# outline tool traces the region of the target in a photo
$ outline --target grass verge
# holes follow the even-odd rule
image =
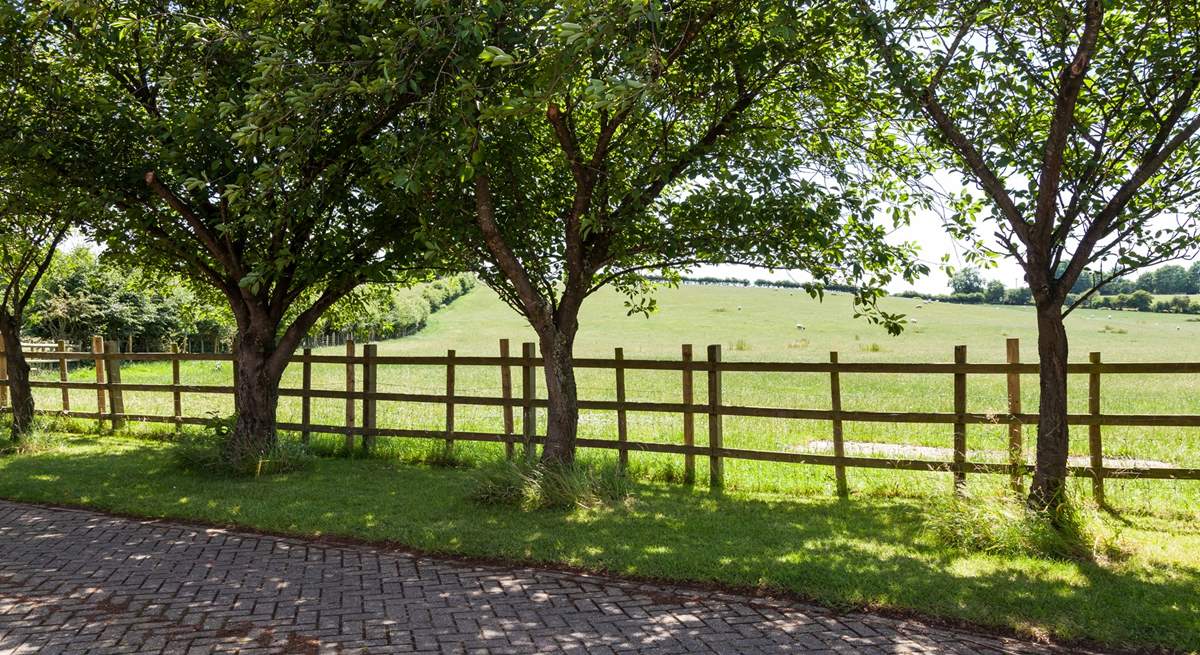
[[[1111,646],[1200,650],[1200,529],[1193,522],[1135,515],[1097,519],[1119,527],[1126,556],[1118,559],[1054,559],[1015,553],[981,552],[937,538],[932,525],[938,510],[918,499],[883,498],[855,501],[734,492],[719,495],[675,485],[630,482],[636,502],[536,511],[475,502],[480,472],[414,465],[381,459],[319,459],[310,470],[251,479],[225,479],[182,471],[172,459],[168,444],[121,437],[73,437],[46,452],[13,455],[0,459],[0,498],[82,506],[140,516],[193,520],[296,535],[331,536],[394,543],[433,553],[557,564],[621,574],[785,592],[836,607],[868,607],[914,612],[1013,630],[1030,636],[1093,640]]]

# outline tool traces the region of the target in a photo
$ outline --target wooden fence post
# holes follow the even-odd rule
[[[614,349],[617,414],[618,450],[618,463],[620,471],[625,471],[628,466],[628,446],[627,413],[624,405],[626,401],[625,372],[623,361],[623,348],[618,347]]]
[[[1020,355],[1019,338],[1009,338],[1006,343],[1007,361],[1011,368],[1007,375],[1008,412],[1014,416],[1021,413],[1021,382],[1020,373],[1015,369],[1020,362]],[[1009,463],[1012,468],[1011,477],[1011,486],[1014,491],[1021,493],[1023,487],[1022,482],[1024,462],[1022,436],[1022,423],[1012,417],[1009,422]]]
[[[522,381],[523,385],[522,408],[523,435],[526,461],[532,463],[535,456],[533,440],[536,432],[537,419],[536,414],[536,408],[533,403],[536,393],[536,368],[532,363],[536,355],[535,344],[531,342],[524,342],[522,348]]]
[[[964,417],[967,405],[966,394],[966,373],[962,371],[955,371],[954,376],[954,411],[956,418],[954,425],[953,439],[954,487],[956,493],[962,494],[965,490],[966,434],[966,425]],[[962,365],[966,363],[966,345],[959,345],[954,348],[954,361],[956,365]]]
[[[173,395],[173,406],[175,422],[175,428],[177,432],[181,430],[183,413],[182,406],[182,395],[178,387],[181,385],[181,365],[179,357],[179,348],[178,344],[172,344],[171,349],[173,356],[171,360]]]
[[[105,345],[105,358],[107,366],[107,377],[110,402],[112,429],[117,430],[126,428],[126,422],[122,415],[125,413],[122,390],[116,385],[121,385],[120,362],[120,346],[118,341],[108,341]]]
[[[1091,463],[1094,501],[1099,505],[1104,505],[1105,501],[1104,482],[1104,469],[1101,427],[1096,420],[1100,414],[1101,405],[1100,394],[1100,375],[1101,353],[1097,352],[1090,352],[1090,359],[1091,366],[1089,372],[1089,413],[1094,421],[1089,426],[1089,447]]]
[[[0,408],[5,408],[8,404],[8,389],[7,384],[8,380],[7,369],[6,349],[3,340],[0,340]]]
[[[311,398],[310,394],[312,387],[312,348],[305,348],[303,351],[302,364],[302,390],[303,394],[301,397],[301,423],[303,428],[301,434],[301,442],[306,445],[310,444],[311,434],[309,428],[311,421]]]
[[[105,414],[107,414],[107,405],[104,385],[106,384],[105,366],[105,362],[103,358],[104,348],[104,341],[102,337],[98,336],[93,336],[92,341],[92,352],[95,356],[94,360],[95,376],[97,387],[97,425],[101,423]]]
[[[724,481],[723,459],[719,452],[723,445],[722,415],[720,414],[721,396],[721,372],[720,368],[721,354],[721,345],[708,345],[708,397],[709,411],[708,420],[709,444],[710,488],[718,490],[722,489]]]
[[[505,452],[506,460],[512,461],[514,454],[514,414],[512,402],[512,371],[509,363],[510,351],[510,344],[508,339],[501,339],[499,343],[500,347],[501,367],[500,366],[502,396],[504,403],[502,410],[505,440]]]
[[[446,439],[445,448],[448,453],[453,447],[454,443],[455,421],[455,404],[454,400],[455,390],[455,379],[456,369],[454,361],[456,356],[456,351],[450,348],[447,352],[446,379]]]
[[[832,427],[834,454],[837,459],[835,466],[835,476],[837,493],[840,498],[848,498],[848,489],[845,466],[842,461],[845,456],[843,428],[843,423],[840,416],[841,408],[840,374],[837,366],[838,362],[838,355],[837,351],[831,351],[828,356],[832,365],[830,375],[831,395]]]
[[[363,390],[364,394],[362,419],[363,425],[363,451],[368,454],[374,449],[376,442],[375,430],[377,426],[377,401],[374,395],[377,391],[377,364],[378,350],[376,344],[366,344],[363,349]]]
[[[356,387],[355,363],[356,349],[354,340],[350,339],[345,342],[346,357],[350,358],[345,367],[345,389],[347,393],[345,408],[345,425],[347,429],[345,436],[345,450],[348,457],[353,455],[354,447],[354,428],[356,424],[356,402],[352,395]]]
[[[71,406],[69,389],[65,386],[68,381],[68,369],[66,357],[63,355],[58,359],[59,377],[59,381],[64,384],[61,390],[62,404],[62,412],[70,412]],[[65,340],[58,340],[56,344],[56,350],[60,353],[66,353],[66,344]]]
[[[682,372],[682,401],[685,406],[683,414],[683,427],[684,445],[690,448],[695,446],[694,414],[690,408],[694,401],[693,373],[691,366],[693,359],[693,346],[689,344],[682,344],[682,362],[684,366]],[[686,484],[694,484],[695,478],[695,454],[689,450],[685,455],[685,465],[684,480]]]

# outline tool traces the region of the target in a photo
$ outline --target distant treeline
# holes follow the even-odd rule
[[[237,327],[226,302],[207,291],[199,290],[175,277],[116,267],[85,247],[57,255],[29,308],[25,334],[35,339],[52,341],[63,340],[77,347],[89,347],[93,334],[119,342],[123,350],[162,351],[174,346],[189,352],[223,352],[229,349]],[[422,328],[431,314],[477,286],[474,275],[456,275],[409,287],[380,284],[365,285],[332,307],[309,334],[308,346],[333,345],[349,339],[384,339],[408,335]]]
[[[684,284],[722,286],[783,288],[792,289],[809,289],[809,284],[788,280],[766,280],[762,279],[752,280],[744,278],[732,277],[704,276],[681,276],[680,281]],[[822,285],[823,290],[852,293],[858,291],[857,287],[850,285],[838,284],[834,283]],[[658,282],[667,281],[661,276],[648,276],[650,280]]]
[[[1149,312],[1191,314],[1200,314],[1200,300],[1195,301],[1183,294],[1200,294],[1200,261],[1187,268],[1177,265],[1169,265],[1144,273],[1135,280],[1122,278],[1109,282],[1081,304],[1086,308],[1127,310]],[[902,291],[894,296],[957,304],[1033,305],[1032,293],[1026,286],[1008,288],[1000,281],[985,281],[977,268],[966,268],[955,273],[951,278],[952,294],[932,294],[915,291]],[[681,283],[688,284],[745,287],[762,287],[806,289],[807,284],[788,280],[753,280],[735,277],[703,276],[682,276]],[[1073,305],[1097,281],[1094,273],[1084,273],[1065,299],[1068,306]],[[854,286],[832,284],[823,286],[826,290],[849,292],[858,291]],[[1155,299],[1154,295],[1173,295],[1168,299]],[[664,281],[662,277],[654,277],[655,281]]]

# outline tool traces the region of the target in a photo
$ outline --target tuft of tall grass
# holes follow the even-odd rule
[[[579,462],[571,466],[560,466],[519,462],[503,462],[484,467],[477,475],[470,498],[478,504],[517,507],[526,511],[550,510],[595,509],[628,503],[631,497],[631,485],[627,476],[612,464],[595,465]]]
[[[1024,500],[1011,493],[1001,491],[987,494],[934,498],[925,525],[927,533],[940,545],[962,550],[1009,556],[1029,556],[1055,560],[1078,561],[1114,560],[1123,558],[1119,532],[1110,528],[1095,509],[1070,500],[1053,516],[1029,509]]]
[[[306,444],[281,437],[270,451],[255,461],[241,462],[231,462],[224,455],[225,445],[233,429],[234,417],[214,417],[200,431],[190,430],[182,433],[172,442],[171,451],[174,462],[181,469],[210,475],[234,477],[279,474],[309,469],[316,464],[317,457]]]

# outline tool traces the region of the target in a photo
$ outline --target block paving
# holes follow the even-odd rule
[[[542,569],[471,564],[366,547],[336,545],[154,521],[131,520],[87,511],[36,506],[0,501],[0,653],[193,654],[217,652],[250,654],[435,653],[812,653],[1051,653],[1053,647],[860,613],[837,613],[811,605]]]

